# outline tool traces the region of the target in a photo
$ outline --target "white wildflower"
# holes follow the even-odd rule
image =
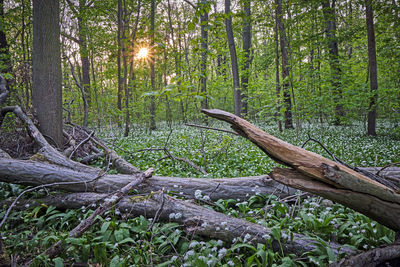
[[[196,190],[194,194],[195,195],[195,199],[201,199],[202,197],[202,191],[200,190]]]
[[[262,237],[265,239],[270,239],[270,235],[268,234],[264,234]]]
[[[247,233],[244,238],[243,242],[246,243],[251,237],[252,236],[248,233]]]
[[[210,201],[210,197],[206,195],[204,197],[203,195],[203,200],[206,201]]]
[[[195,247],[200,243],[198,242],[194,240],[195,241],[193,241],[189,244],[189,248],[191,248]]]
[[[218,258],[221,258],[225,256],[227,252],[227,249],[225,248],[221,248],[218,253]]]

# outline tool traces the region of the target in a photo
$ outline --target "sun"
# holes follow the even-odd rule
[[[136,59],[140,60],[145,59],[147,59],[149,55],[149,49],[146,47],[141,47],[136,56]]]

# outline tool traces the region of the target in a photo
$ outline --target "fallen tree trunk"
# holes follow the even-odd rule
[[[340,202],[364,214],[382,224],[396,231],[400,231],[400,196],[398,187],[389,182],[382,183],[341,164],[325,158],[317,154],[295,146],[285,142],[265,132],[243,119],[230,113],[223,111],[222,110],[202,110],[202,112],[210,116],[230,123],[235,131],[255,144],[275,161],[294,169],[295,171],[286,170],[276,167],[270,176],[287,185],[300,187],[305,191],[324,196],[332,200]]]
[[[210,238],[219,239],[229,243],[236,239],[240,238],[246,242],[253,244],[261,243],[268,244],[267,239],[273,238],[270,230],[258,224],[251,223],[242,219],[234,218],[207,208],[188,202],[177,199],[167,196],[162,193],[155,193],[148,196],[143,196],[125,197],[116,205],[122,214],[134,217],[142,215],[148,218],[153,218],[157,215],[160,220],[177,222],[183,226],[188,234],[202,236]],[[92,206],[92,204],[102,200],[109,195],[105,194],[88,193],[71,193],[73,194],[51,196],[40,200],[29,200],[29,205],[41,205],[42,203],[60,208],[70,209],[73,208],[78,209],[84,206]],[[286,253],[293,253],[299,255],[305,252],[309,252],[316,248],[316,241],[311,240],[302,234],[292,233],[293,238],[291,241],[289,235],[282,231],[282,235],[287,238],[281,238],[282,249]],[[357,252],[356,251],[332,242],[326,244],[332,249],[335,254],[344,253],[349,256]],[[276,240],[271,242],[273,251],[281,251],[280,244]],[[26,202],[21,201],[18,205],[23,208]]]
[[[47,163],[25,160],[19,160],[7,158],[0,158],[0,181],[10,183],[34,186],[53,183],[61,183],[53,187],[73,192],[90,192],[109,193],[118,190],[127,184],[139,174],[137,173],[129,175],[121,174],[104,174],[100,169],[95,172],[88,172],[76,171],[68,168]],[[268,175],[262,176],[237,178],[211,179],[164,177],[154,176],[145,181],[137,187],[139,193],[145,194],[163,189],[170,191],[187,198],[195,198],[195,190],[200,190],[203,195],[209,196],[211,200],[226,199],[230,198],[244,200],[250,196],[256,194],[274,194],[282,197],[286,197],[295,193],[296,191],[274,181]],[[65,184],[73,182],[75,184]]]
[[[381,247],[370,250],[356,255],[349,258],[345,258],[338,262],[328,265],[331,267],[336,267],[359,266],[367,267],[386,266],[399,266],[400,262],[400,244],[394,244],[385,247]],[[395,262],[391,263],[392,260],[395,260]]]

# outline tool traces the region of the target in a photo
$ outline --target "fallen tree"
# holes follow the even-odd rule
[[[0,181],[10,183],[33,186],[37,186],[43,184],[53,184],[53,188],[61,189],[72,192],[88,192],[109,193],[119,189],[131,181],[138,173],[128,175],[126,174],[107,174],[100,170],[96,172],[84,172],[71,169],[63,166],[30,160],[20,160],[8,158],[0,158]],[[153,176],[142,183],[135,189],[142,194],[146,194],[164,189],[183,197],[190,198],[194,198],[196,190],[200,190],[203,195],[207,195],[211,200],[226,199],[230,198],[244,200],[250,196],[256,194],[276,194],[277,196],[286,197],[293,194],[296,191],[274,181],[266,175],[262,176],[235,178],[215,179],[183,178]]]
[[[230,113],[219,110],[202,110],[202,112],[210,116],[230,123],[235,131],[255,144],[275,161],[291,168],[289,170],[276,167],[270,175],[272,178],[286,185],[319,195],[338,202],[350,207],[359,212],[396,231],[400,231],[400,191],[398,186],[380,177],[376,178],[372,175],[368,177],[361,173],[339,163],[323,157],[317,154],[295,146],[285,142],[263,131],[245,120]]]

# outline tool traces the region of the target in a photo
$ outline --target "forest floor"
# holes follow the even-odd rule
[[[320,244],[317,249],[300,257],[292,254],[287,255],[269,250],[267,245],[252,246],[245,237],[236,239],[230,244],[217,240],[208,240],[185,234],[181,225],[171,222],[156,222],[149,232],[150,219],[140,217],[126,219],[115,209],[80,238],[67,238],[68,233],[78,222],[92,213],[91,207],[83,207],[79,210],[59,210],[44,205],[37,207],[26,206],[25,210],[12,212],[2,233],[8,252],[22,260],[37,255],[58,240],[63,240],[68,251],[56,259],[37,258],[34,263],[38,266],[62,266],[69,263],[98,263],[108,266],[149,266],[153,265],[168,266],[258,266],[297,266],[326,265],[337,260],[338,256],[326,246],[326,242],[333,241],[362,250],[367,250],[393,241],[395,235],[393,231],[348,208],[317,197],[299,198],[292,202],[269,195],[250,195],[246,201],[231,199],[217,201],[206,207],[273,229],[271,239],[290,238],[290,233],[302,233]],[[174,124],[172,128],[164,124],[152,132],[137,126],[128,137],[122,137],[119,128],[109,128],[95,131],[97,135],[119,154],[141,170],[153,167],[156,175],[182,177],[216,178],[249,176],[268,174],[276,164],[257,147],[242,137],[226,133]],[[281,133],[273,126],[258,124],[260,128],[287,142],[300,146],[310,137],[319,141],[335,156],[353,166],[383,166],[400,161],[400,134],[388,123],[378,128],[378,137],[366,137],[364,126],[357,124],[350,126],[306,125],[300,130],[286,130]],[[1,184],[0,201],[16,196],[24,189],[20,185]],[[174,156],[188,159],[207,171],[208,175],[202,174],[184,162],[166,158],[165,150],[156,150],[165,147]],[[329,154],[317,143],[310,141],[304,147],[329,158]],[[35,197],[45,196],[48,192],[43,189],[28,196]],[[214,123],[211,127],[224,128],[224,123]],[[103,162],[99,160],[95,165],[102,166]],[[3,208],[0,217],[4,216]]]

